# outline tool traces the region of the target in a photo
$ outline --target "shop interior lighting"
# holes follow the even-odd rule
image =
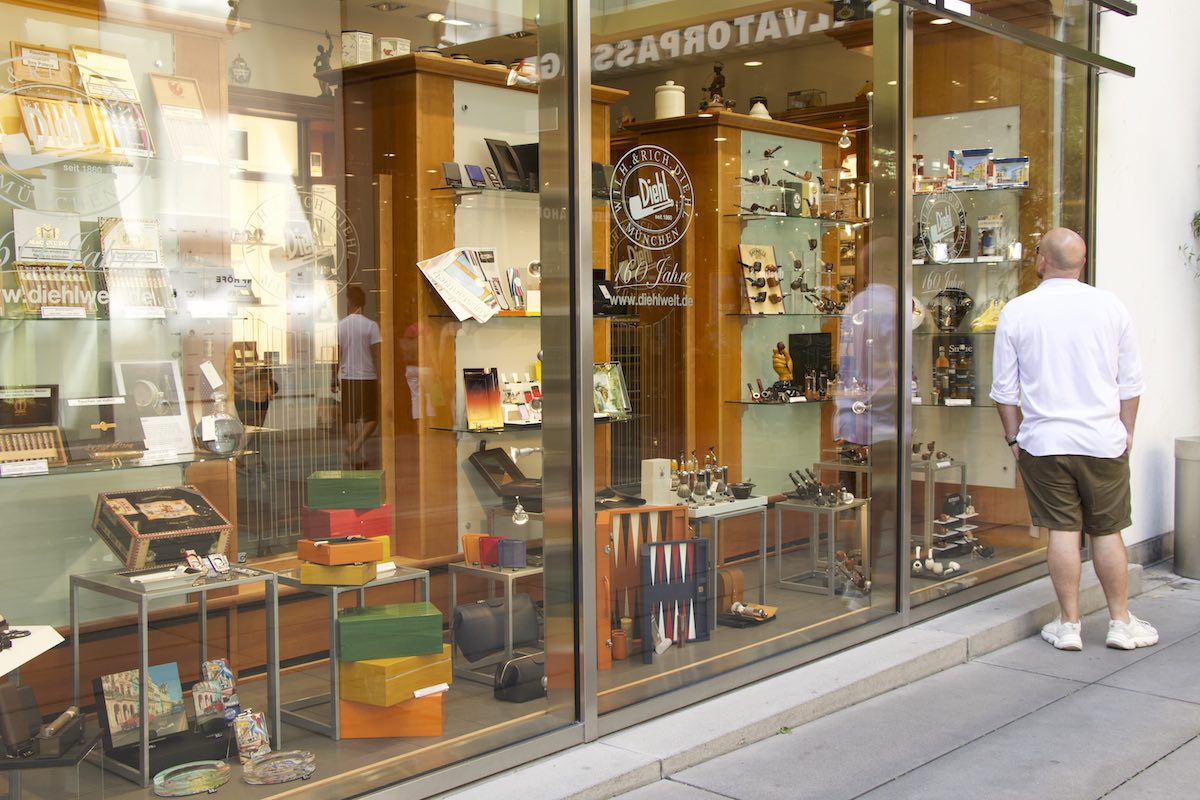
[[[841,135],[838,140],[838,146],[843,149],[847,149],[851,147],[852,142],[850,138],[848,129],[844,126]]]
[[[755,67],[762,66],[764,62],[757,60],[752,60],[744,62],[744,66],[749,67]]]
[[[931,25],[945,25],[952,24],[953,20],[945,18],[940,17],[931,21]]]

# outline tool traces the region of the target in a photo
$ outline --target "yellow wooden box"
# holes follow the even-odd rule
[[[300,567],[300,580],[302,584],[315,585],[363,585],[376,577],[376,562],[367,562],[359,564],[330,566],[308,562],[303,562]]]
[[[440,654],[347,662],[340,663],[339,684],[341,697],[346,700],[382,707],[390,707],[413,698],[414,691],[443,683],[452,683],[451,646],[445,643]]]

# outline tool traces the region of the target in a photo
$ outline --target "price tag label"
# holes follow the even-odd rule
[[[200,369],[202,373],[212,389],[216,390],[222,386],[224,382],[219,373],[214,366],[211,361],[206,361],[200,364]]]
[[[211,415],[207,415],[201,418],[201,437],[203,441],[213,441],[216,439],[215,418]]]
[[[120,396],[108,397],[84,398],[68,399],[67,402],[69,407],[83,407],[113,405],[123,405],[125,402],[125,398]]]
[[[0,465],[0,478],[16,477],[23,476],[48,474],[48,460],[44,459],[17,462]]]
[[[57,306],[43,306],[40,310],[42,319],[60,319],[85,318],[85,310],[81,307]]]

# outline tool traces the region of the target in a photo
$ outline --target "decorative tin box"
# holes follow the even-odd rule
[[[183,562],[183,550],[193,550],[201,554],[219,553],[226,556],[232,525],[195,486],[182,486],[99,493],[92,526],[105,542],[123,561],[127,567],[135,569]]]
[[[312,540],[302,539],[297,542],[297,555],[301,560],[329,566],[347,565],[384,560],[384,548],[382,543],[368,539],[355,537],[350,539]]]
[[[377,508],[365,509],[324,509],[303,507],[302,528],[305,537],[311,539],[321,539],[355,535],[367,536],[390,535],[392,531],[392,507],[385,502]]]
[[[446,692],[407,701],[387,708],[340,699],[340,731],[342,739],[369,738],[442,736],[443,732],[445,711],[444,699]]]
[[[322,509],[377,509],[383,504],[383,472],[371,470],[358,471],[336,470],[334,471],[317,471],[310,474],[307,481],[307,504],[309,508]]]
[[[444,644],[440,652],[432,655],[358,661],[341,663],[339,674],[340,696],[345,700],[382,707],[390,707],[412,699],[415,691],[442,683],[452,683],[451,645]]]
[[[342,661],[355,661],[435,654],[443,651],[443,619],[441,611],[429,601],[342,609],[338,615],[340,646],[338,656]]]

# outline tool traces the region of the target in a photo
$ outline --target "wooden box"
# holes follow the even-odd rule
[[[377,509],[383,504],[383,472],[375,470],[331,470],[329,471],[316,471],[310,474],[307,480],[307,507],[317,509]]]
[[[362,509],[353,508],[349,509],[311,508],[307,506],[303,507],[302,528],[304,536],[310,539],[322,539],[358,535],[369,537],[392,534],[393,529],[391,504],[383,503],[378,508]]]
[[[441,653],[443,648],[443,620],[441,611],[430,602],[423,602],[380,605],[363,608],[350,608],[339,610],[338,621],[340,643],[338,657],[343,661],[355,661],[425,655]]]
[[[375,578],[377,573],[376,562],[371,561],[363,563],[330,566],[317,563],[305,562],[300,565],[299,576],[302,584],[311,585],[346,585],[361,586]]]
[[[437,694],[409,700],[387,708],[340,699],[340,734],[342,739],[404,737],[424,737],[439,736],[443,735],[445,712],[445,691]]]
[[[384,560],[385,549],[381,542],[360,538],[315,541],[303,539],[297,541],[297,555],[302,561],[331,566],[356,564]]]
[[[413,692],[442,683],[452,683],[451,645],[444,643],[441,652],[432,655],[358,661],[341,663],[339,673],[340,694],[342,699],[375,706],[388,707],[413,699]]]
[[[140,490],[130,490],[98,494],[93,527],[109,547],[131,569],[168,564],[183,563],[183,550],[193,550],[200,554],[226,554],[232,525],[193,485]]]
[[[61,467],[67,465],[67,458],[63,442],[61,429],[56,425],[35,425],[0,429],[0,463],[45,460],[47,467]]]

